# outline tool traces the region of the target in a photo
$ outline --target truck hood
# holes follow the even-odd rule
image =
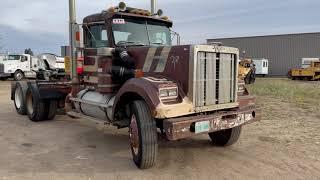
[[[135,60],[137,69],[142,69],[146,77],[147,76],[157,77],[161,78],[164,77],[177,83],[186,95],[188,92],[189,75],[190,69],[189,71],[190,53],[193,45],[184,45],[182,46],[146,47],[129,47],[128,52]]]

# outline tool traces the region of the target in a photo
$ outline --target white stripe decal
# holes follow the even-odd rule
[[[148,53],[146,57],[145,62],[143,68],[143,72],[149,72],[152,64],[153,62],[153,61],[157,48],[152,47],[154,48],[149,48]]]
[[[168,57],[171,50],[171,47],[164,47],[162,50],[157,66],[154,72],[163,72],[166,66]]]

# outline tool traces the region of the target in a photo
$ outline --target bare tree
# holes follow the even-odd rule
[[[31,48],[26,49],[24,50],[24,54],[28,54],[32,56],[34,55],[33,50],[32,52]]]

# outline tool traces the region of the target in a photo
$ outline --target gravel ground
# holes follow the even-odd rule
[[[208,136],[202,136],[174,142],[170,142],[160,139],[159,146],[159,156],[157,164],[154,168],[142,171],[137,169],[131,160],[131,154],[128,141],[127,129],[119,130],[112,127],[93,124],[84,120],[77,120],[64,116],[58,116],[52,121],[37,123],[29,121],[27,117],[16,114],[13,104],[9,99],[10,82],[0,82],[0,180],[13,179],[73,179],[77,180],[84,179],[159,179],[320,179],[320,106],[312,109],[284,101],[279,98],[268,96],[258,96],[258,103],[262,110],[262,121],[244,127],[239,142],[233,146],[225,148],[216,147],[211,145]]]

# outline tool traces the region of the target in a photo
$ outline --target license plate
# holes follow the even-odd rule
[[[195,133],[199,133],[208,132],[210,129],[210,121],[204,121],[200,122],[196,122],[195,125]]]

